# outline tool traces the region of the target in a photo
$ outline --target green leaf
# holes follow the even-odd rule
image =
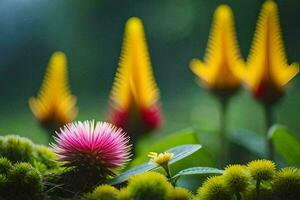
[[[166,151],[166,152],[175,154],[174,155],[173,157],[169,162],[169,164],[172,164],[192,154],[197,151],[203,146],[195,144],[190,144],[188,145],[183,145],[176,147],[173,148]]]
[[[126,171],[117,177],[109,181],[109,183],[113,185],[121,183],[127,180],[132,176],[138,174],[142,172],[150,171],[151,170],[160,168],[161,167],[149,162],[143,164]],[[201,148],[201,145],[186,144],[188,145],[183,145],[176,147],[173,148],[166,151],[164,152],[172,153],[174,154],[173,158],[169,161],[169,165],[170,165],[190,155],[195,152]]]
[[[224,170],[216,169],[218,168],[202,167],[193,167],[191,168],[185,169],[181,171],[172,177],[172,179],[179,178],[181,176],[193,175],[204,174],[223,174],[224,172]]]
[[[228,136],[233,143],[237,144],[242,147],[243,147],[254,154],[255,154],[260,157],[264,157],[265,155],[265,142],[264,144],[265,139],[263,136],[251,131],[243,129],[235,129],[228,131]]]
[[[272,140],[273,141],[276,152],[290,165],[297,166],[295,167],[300,167],[300,143],[294,135],[285,128],[283,126],[275,125],[269,130],[269,135]]]
[[[153,169],[158,168],[158,166],[152,163],[148,162],[133,168],[127,171],[126,171],[117,177],[109,181],[110,184],[113,185],[121,183],[127,180],[132,176],[143,172],[149,171]]]
[[[178,146],[184,144],[202,144],[202,140],[198,138],[193,129],[189,128],[190,129],[185,129],[172,134],[168,135],[163,138],[158,138],[154,136],[146,141],[139,142],[138,147],[137,157],[131,162],[131,166],[136,166],[148,161],[150,159],[146,156],[150,152],[163,152],[167,149]],[[183,169],[194,166],[214,166],[215,162],[212,156],[208,151],[207,146],[203,146],[201,150],[188,157],[184,159],[184,162],[179,162],[172,166],[172,172],[176,173]]]

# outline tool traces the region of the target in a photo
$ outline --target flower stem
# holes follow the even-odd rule
[[[256,184],[256,198],[259,199],[260,185],[260,181],[261,183],[260,179],[257,179]]]
[[[228,100],[227,98],[224,98],[220,100],[221,105],[220,114],[220,127],[219,134],[220,146],[220,150],[219,157],[220,155],[219,162],[220,162],[219,165],[220,167],[224,167],[225,166],[228,159],[228,143],[226,133],[227,126],[227,122],[226,118],[227,114]]]
[[[163,166],[164,171],[165,169],[167,179],[168,179],[170,183],[174,186],[175,186],[175,182],[173,182],[173,181],[170,169],[168,164],[165,166]]]
[[[272,109],[273,107],[269,105],[265,105],[264,107],[265,113],[266,130],[265,134],[266,133],[265,137],[267,150],[267,158],[271,160],[274,160],[274,149],[273,144],[271,138],[269,138],[268,133],[269,130],[274,123],[274,118],[273,109]]]
[[[236,192],[236,198],[237,200],[241,200],[242,198],[241,194],[239,193],[241,192]]]

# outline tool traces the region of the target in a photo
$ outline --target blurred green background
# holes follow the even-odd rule
[[[47,135],[39,126],[28,107],[28,98],[36,95],[42,81],[48,60],[51,54],[58,50],[63,51],[67,54],[69,65],[69,76],[72,93],[78,97],[79,114],[77,120],[83,120],[88,119],[105,120],[109,92],[111,88],[119,57],[123,34],[124,25],[127,19],[132,16],[138,16],[143,20],[155,76],[161,91],[161,98],[165,121],[161,134],[168,134],[184,128],[193,127],[203,130],[213,131],[218,129],[218,110],[219,106],[215,99],[197,84],[188,66],[191,59],[195,57],[202,58],[205,50],[213,12],[220,3],[227,3],[232,7],[235,17],[237,34],[243,57],[247,56],[262,0],[225,1],[213,0],[135,0],[111,1],[103,0],[91,0],[87,1],[77,0],[0,0],[0,135],[15,134],[26,136],[39,143],[47,143]],[[246,128],[262,134],[264,130],[264,120],[261,107],[255,102],[247,92],[243,90],[231,101],[229,113],[229,127]],[[278,0],[282,30],[289,62],[300,61],[300,28],[298,19],[300,4],[300,0]],[[276,116],[278,122],[289,127],[294,132],[300,134],[300,85],[299,76],[289,84],[287,95],[277,107]]]

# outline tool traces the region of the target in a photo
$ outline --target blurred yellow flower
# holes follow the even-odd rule
[[[164,167],[164,166],[168,165],[169,161],[174,157],[174,154],[172,153],[165,153],[167,152],[158,154],[155,152],[150,152],[148,155],[149,158],[151,158],[151,162],[155,163],[156,164]]]
[[[76,97],[72,96],[69,89],[68,85],[67,76],[67,62],[65,54],[61,52],[55,52],[50,59],[46,73],[41,87],[37,97],[31,97],[29,100],[29,104],[30,108],[34,115],[44,127],[51,131],[56,130],[63,125],[70,122],[75,118],[77,114],[77,110],[75,106],[76,102]]]
[[[245,65],[240,55],[240,52],[235,34],[233,14],[230,7],[226,5],[220,5],[216,10],[214,14],[213,21],[206,51],[203,62],[198,59],[193,59],[190,64],[191,70],[200,78],[202,85],[209,90],[218,95],[225,96],[229,95],[237,91],[241,87],[241,82],[239,78],[234,74],[235,68]]]
[[[247,67],[238,69],[238,73],[257,99],[265,104],[273,104],[284,94],[284,87],[299,71],[299,65],[295,63],[288,65],[281,33],[278,11],[276,3],[271,0],[267,0],[263,5],[260,14],[257,24],[249,56],[247,62]]]
[[[136,116],[141,123],[132,123],[136,126],[142,125],[146,127],[146,129],[153,129],[160,125],[161,121],[161,117],[159,103],[159,90],[156,84],[152,70],[143,28],[143,24],[139,18],[133,17],[126,22],[123,45],[120,58],[119,67],[116,74],[111,94],[111,103],[110,120],[116,125],[124,128],[125,129],[129,129],[130,124],[129,120],[132,119],[132,112],[136,112]]]

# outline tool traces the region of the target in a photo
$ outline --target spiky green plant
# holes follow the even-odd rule
[[[5,175],[7,175],[12,168],[12,164],[11,163],[8,159],[4,157],[0,157],[0,174]]]
[[[232,194],[231,194],[229,189],[225,183],[224,182],[223,176],[215,176],[208,178],[198,190],[197,193],[196,200],[231,200]]]
[[[29,139],[13,135],[9,135],[11,136],[6,136],[2,138],[2,151],[0,151],[0,156],[5,157],[14,163],[19,162],[30,162],[33,158],[33,144]]]
[[[281,170],[275,176],[273,185],[274,195],[278,197],[281,200],[299,200],[300,198],[300,169],[298,169],[293,167],[289,167]]]
[[[127,188],[122,188],[120,191],[119,196],[119,200],[134,200],[129,192]]]
[[[192,193],[188,190],[184,188],[177,187],[173,189],[169,192],[169,193],[167,197],[167,200],[191,200],[193,197]]]
[[[250,184],[251,177],[250,176],[249,172],[245,166],[239,165],[229,165],[229,166],[225,168],[225,172],[223,176],[225,185],[233,192],[235,193],[236,197],[238,200],[241,199],[241,193],[245,191]]]
[[[153,172],[145,172],[134,176],[129,180],[128,189],[129,192],[132,196],[134,200],[165,200],[167,196],[167,195],[172,188],[172,186],[168,181],[166,177],[159,173]]]
[[[9,172],[7,175],[7,181],[5,186],[5,191],[3,195],[7,200],[31,200],[42,199],[42,194],[43,188],[42,179],[41,175],[38,170],[37,170],[28,163],[18,163],[13,166],[13,167]]]
[[[119,200],[119,191],[115,188],[113,186],[107,185],[101,185],[97,187],[96,188],[93,192],[92,192],[85,195],[80,199],[82,200]]]

